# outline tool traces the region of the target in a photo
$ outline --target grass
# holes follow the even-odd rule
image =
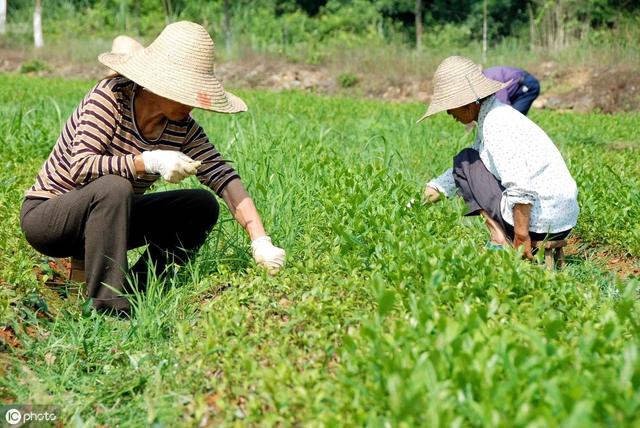
[[[14,331],[20,347],[0,340],[0,396],[5,402],[56,405],[63,421],[90,426],[300,425],[327,426],[637,426],[640,422],[640,392],[638,279],[620,277],[605,270],[606,261],[592,256],[601,249],[637,260],[640,254],[638,143],[633,139],[640,115],[579,115],[533,112],[531,117],[548,131],[563,153],[580,189],[581,215],[576,233],[584,246],[563,271],[551,273],[521,260],[517,253],[484,251],[485,232],[479,219],[460,219],[464,204],[457,198],[429,207],[405,208],[408,200],[419,195],[426,180],[449,165],[451,157],[471,139],[454,121],[442,115],[421,126],[413,124],[425,106],[324,97],[294,93],[241,92],[251,111],[238,117],[195,113],[219,150],[235,162],[275,242],[288,250],[288,268],[272,278],[251,263],[247,238],[226,212],[196,260],[163,283],[152,282],[147,296],[134,296],[139,313],[131,323],[97,315],[86,307],[77,289],[65,300],[36,280],[31,268],[42,260],[23,240],[18,223],[20,200],[51,148],[64,120],[93,83],[0,75],[0,107],[0,324]]]

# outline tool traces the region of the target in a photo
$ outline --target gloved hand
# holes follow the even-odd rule
[[[146,151],[142,152],[142,156],[146,173],[160,174],[167,181],[176,184],[188,176],[196,173],[197,169],[202,163],[199,161],[195,161],[183,153],[178,151],[166,150],[155,150],[151,151]]]
[[[271,275],[275,274],[284,266],[285,260],[285,252],[284,250],[273,245],[269,236],[263,236],[252,241],[251,246],[252,254],[256,263],[266,268]]]

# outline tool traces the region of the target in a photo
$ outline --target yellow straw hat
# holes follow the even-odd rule
[[[188,106],[224,113],[234,113],[247,111],[247,106],[240,98],[230,93],[226,92],[214,73],[214,42],[202,26],[192,22],[182,21],[167,25],[158,37],[147,47],[132,54],[118,53],[102,53],[98,58],[102,64],[135,82],[155,94]]]
[[[112,43],[111,53],[118,54],[126,54],[131,55],[140,51],[144,49],[144,46],[139,42],[133,38],[125,35],[120,35],[115,37]]]
[[[113,39],[111,53],[127,55],[131,55],[144,49],[144,46],[135,39],[125,35],[120,35]],[[111,70],[106,77],[114,77],[119,74],[115,71]]]
[[[481,66],[475,63],[469,58],[458,56],[450,56],[441,62],[434,75],[433,80],[434,92],[426,113],[417,121],[419,122],[430,116],[443,111],[463,106],[477,101],[495,93],[507,86],[511,82],[503,83],[487,78],[481,71]]]

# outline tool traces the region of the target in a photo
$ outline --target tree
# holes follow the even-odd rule
[[[168,24],[171,22],[173,14],[173,10],[171,2],[171,0],[162,0],[165,18],[165,23]]]
[[[232,41],[231,38],[232,36],[230,20],[230,13],[229,0],[223,0],[224,29],[225,37],[225,45],[227,54],[230,54],[232,45]]]
[[[5,0],[0,0],[0,35],[4,35],[6,32],[6,17],[7,1]]]
[[[416,0],[415,7],[415,22],[416,32],[415,30],[416,36],[416,48],[419,52],[422,47],[423,24],[422,7],[422,0]]]
[[[42,4],[41,0],[36,0],[35,5],[33,17],[34,40],[34,44],[36,48],[42,48],[44,44],[43,40],[42,23]]]
[[[482,43],[482,58],[483,64],[486,63],[487,43],[488,22],[487,21],[487,0],[483,0],[483,20]]]

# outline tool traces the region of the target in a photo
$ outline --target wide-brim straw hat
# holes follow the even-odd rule
[[[112,42],[111,53],[114,54],[132,55],[144,49],[144,46],[139,42],[133,38],[125,35],[117,35]],[[118,72],[111,70],[107,76],[110,77],[117,76]]]
[[[109,68],[126,77],[155,94],[188,106],[224,113],[234,113],[247,111],[247,105],[238,97],[225,91],[222,85],[214,73],[214,43],[208,33],[202,26],[192,22],[182,21],[167,25],[158,37],[147,47],[133,54],[115,53],[102,53],[98,58],[100,62]]]
[[[434,92],[426,113],[417,121],[419,122],[439,112],[457,108],[480,100],[499,91],[507,86],[511,82],[503,83],[488,78],[481,72],[481,66],[475,63],[469,58],[458,56],[450,56],[441,62],[434,75],[433,80]]]

